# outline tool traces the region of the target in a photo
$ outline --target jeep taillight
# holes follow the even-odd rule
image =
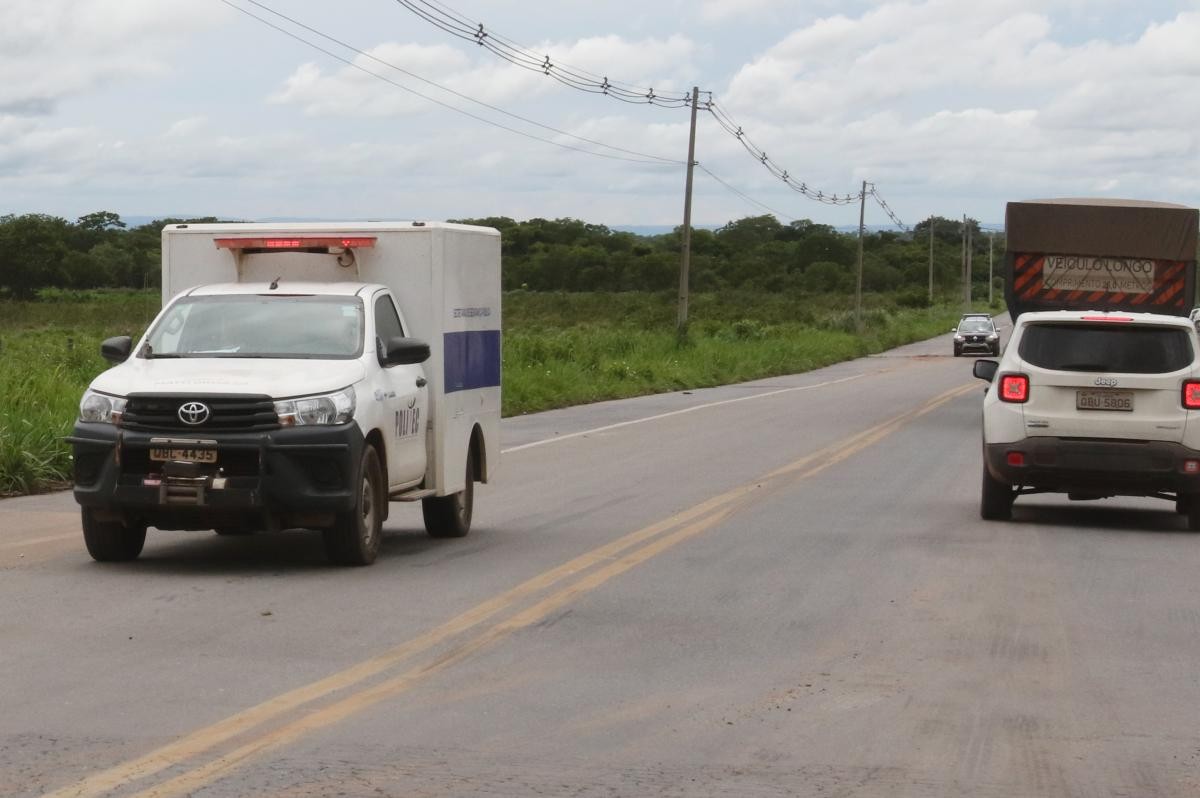
[[[1200,410],[1200,380],[1188,380],[1183,383],[1182,390],[1182,402],[1184,407],[1188,409],[1195,409]]]
[[[1013,403],[1024,403],[1028,401],[1029,395],[1029,378],[1023,374],[1008,374],[1001,377],[999,387],[999,398],[1003,401]]]

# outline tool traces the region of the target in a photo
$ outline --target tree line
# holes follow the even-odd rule
[[[44,214],[0,215],[0,297],[31,299],[40,289],[145,288],[159,285],[161,231],[165,224],[215,222],[218,218],[164,219],[130,228],[114,213],[99,210],[72,221]],[[640,235],[574,219],[516,221],[507,217],[455,220],[495,227],[501,231],[504,290],[553,291],[670,291],[678,287],[682,228],[660,235]],[[803,219],[784,224],[769,214],[736,219],[717,229],[693,228],[691,240],[691,290],[698,292],[740,290],[813,294],[854,292],[857,270],[857,235]],[[937,296],[960,297],[963,221],[934,217],[919,224],[910,232],[869,232],[864,239],[863,290],[897,294],[906,304],[919,305],[926,301],[930,267],[930,225],[933,229],[933,280]],[[974,238],[974,296],[986,291],[988,242],[975,220],[968,220]],[[1004,240],[997,235],[994,255],[999,276]]]

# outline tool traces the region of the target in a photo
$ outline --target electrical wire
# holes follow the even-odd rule
[[[744,193],[724,180],[702,165],[696,162],[695,167],[699,169],[715,181],[734,194],[738,196],[747,202],[765,210],[780,218],[791,221],[797,218],[780,212]]]
[[[828,194],[812,188],[805,182],[799,181],[792,177],[789,172],[777,164],[760,148],[753,144],[740,126],[715,102],[709,101],[705,107],[722,128],[740,142],[744,148],[769,171],[792,189],[812,200],[831,205],[847,205],[862,201],[862,192],[844,195]]]
[[[879,194],[875,184],[869,184],[868,192],[875,200],[896,226],[907,232],[912,232],[911,228],[904,224],[893,211]]]
[[[664,92],[611,80],[606,76],[600,76],[555,60],[549,54],[539,54],[486,28],[483,23],[470,20],[443,3],[424,0],[395,0],[398,4],[436,27],[461,39],[471,41],[516,66],[531,71],[539,72],[572,88],[596,94],[604,94],[624,102],[636,104],[652,104],[664,107],[690,107],[692,93]]]
[[[463,40],[471,41],[518,67],[541,72],[567,86],[591,93],[602,93],[622,101],[641,104],[649,103],[667,107],[691,107],[691,94],[663,94],[589,73],[553,60],[549,55],[540,55],[486,28],[483,23],[468,18],[438,0],[395,0],[398,4],[440,29]],[[794,178],[751,141],[742,128],[713,98],[712,92],[705,91],[706,99],[701,107],[709,112],[724,130],[738,140],[750,155],[790,188],[811,200],[831,205],[848,205],[864,200],[862,191],[852,194],[828,194]],[[879,196],[875,198],[894,221],[899,222]]]
[[[595,145],[639,156],[633,157],[594,151],[535,135],[470,112],[432,97],[370,70],[355,62],[304,38],[228,0],[218,0],[231,8],[327,56],[368,75],[434,104],[505,131],[561,148],[602,158],[654,165],[680,166],[686,162],[644,154],[574,135],[502,110],[454,91],[381,60],[308,27],[254,0],[245,0],[260,8],[352,51],[370,58],[384,65],[462,98],[530,124]]]

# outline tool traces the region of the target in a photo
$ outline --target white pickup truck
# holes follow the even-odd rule
[[[126,336],[105,340],[101,354],[115,366],[97,377],[83,396],[73,433],[75,497],[81,506],[84,539],[90,555],[100,561],[134,560],[143,548],[147,528],[215,530],[223,535],[295,527],[321,529],[328,557],[337,564],[366,565],[375,560],[390,500],[422,500],[425,529],[435,538],[467,535],[473,512],[473,483],[489,481],[499,461],[501,313],[499,233],[491,228],[428,222],[168,225],[162,234],[162,310],[138,342]]]

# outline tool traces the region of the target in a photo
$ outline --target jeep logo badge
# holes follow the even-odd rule
[[[1120,382],[1115,378],[1098,377],[1094,383],[1096,386],[1109,387],[1116,387]]]
[[[185,403],[180,406],[177,414],[181,422],[190,426],[194,426],[202,424],[208,420],[210,415],[210,410],[208,406],[200,402],[193,401]]]

